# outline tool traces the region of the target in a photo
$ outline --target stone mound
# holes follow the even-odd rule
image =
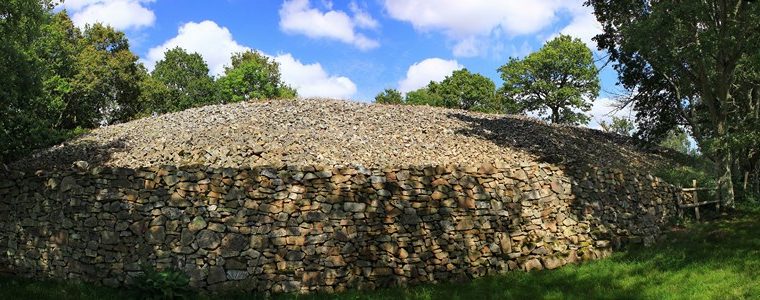
[[[536,161],[574,165],[578,164],[625,168],[649,168],[662,160],[660,154],[638,148],[634,139],[585,128],[552,125],[527,117],[486,114],[422,106],[402,106],[367,104],[339,100],[301,99],[241,103],[207,106],[100,128],[69,142],[40,151],[12,164],[10,168],[26,170],[68,168],[76,161],[86,161],[91,166],[127,167],[132,168],[166,165],[204,165],[216,167],[245,167],[265,165],[280,165],[305,166],[310,165],[379,167],[421,165],[479,165],[483,163],[517,163]]]

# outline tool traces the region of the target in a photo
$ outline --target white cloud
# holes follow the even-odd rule
[[[318,97],[341,98],[348,98],[352,96],[356,93],[357,89],[356,85],[348,78],[343,76],[334,76],[327,74],[319,63],[305,64],[296,59],[290,54],[282,54],[274,57],[274,60],[279,63],[283,81],[295,88],[301,97]]]
[[[357,3],[352,1],[349,5],[349,8],[354,15],[353,20],[357,27],[374,29],[379,27],[379,22],[356,4]]]
[[[464,67],[455,60],[446,60],[439,58],[429,58],[413,64],[409,67],[405,78],[399,82],[399,91],[406,93],[420,88],[427,85],[431,81],[440,81],[450,74],[454,71]]]
[[[583,0],[504,0],[500,1],[484,0],[384,0],[385,9],[392,18],[410,23],[418,31],[439,31],[455,42],[452,50],[455,56],[480,56],[493,52],[490,48],[503,36],[512,37],[526,35],[535,35],[546,29],[560,20],[560,12],[570,12],[570,24],[562,29],[563,33],[577,35],[585,41],[589,41],[592,36],[595,20],[589,9],[583,6]]]
[[[231,65],[231,54],[246,51],[251,49],[240,44],[234,40],[230,31],[226,28],[220,26],[212,21],[207,20],[199,23],[191,22],[181,25],[178,31],[178,35],[158,46],[151,48],[148,52],[147,57],[144,61],[148,69],[152,70],[156,62],[163,59],[166,51],[176,47],[180,47],[191,53],[196,52],[203,56],[208,65],[212,75],[221,75],[224,71],[224,65]]]
[[[622,109],[617,109],[617,102],[609,98],[604,97],[600,98],[597,98],[593,103],[592,109],[587,114],[591,115],[591,120],[587,126],[594,129],[601,129],[601,126],[599,125],[602,121],[610,123],[613,116],[618,117],[632,118],[635,117],[630,105]]]
[[[309,0],[293,0],[289,1],[285,1],[279,11],[280,19],[279,28],[287,33],[302,34],[314,39],[323,38],[336,40],[353,45],[362,50],[367,50],[375,48],[379,46],[379,42],[364,35],[356,31],[356,28],[374,28],[380,25],[370,15],[361,10],[354,3],[355,15],[354,19],[342,11],[334,10],[330,10],[323,12],[310,6]]]
[[[573,36],[581,39],[590,49],[595,50],[597,49],[596,43],[592,39],[595,35],[602,33],[602,29],[601,24],[597,21],[592,8],[583,6],[570,8],[572,16],[572,22],[559,31],[559,33]],[[555,34],[551,38],[555,37],[559,34]]]
[[[482,43],[483,42],[472,36],[459,41],[458,41],[452,49],[454,56],[461,57],[474,57],[480,55],[482,50]]]
[[[489,34],[495,27],[500,27],[506,32],[513,35],[518,35],[535,33],[555,21],[555,12],[562,1],[552,0],[535,0],[531,1],[513,0],[498,1],[484,0],[472,0],[468,1],[454,0],[384,0],[385,7],[391,17],[403,21],[410,22],[416,29],[424,31],[431,30],[441,30],[450,36],[461,38],[476,35]]]
[[[154,24],[156,17],[153,11],[146,7],[147,3],[153,2],[156,0],[69,0],[63,2],[62,7],[70,11],[72,20],[77,27],[83,27],[88,24],[93,24],[98,22],[112,26],[118,30],[137,29],[151,26]]]
[[[143,60],[149,70],[153,69],[156,62],[162,60],[166,51],[176,47],[180,47],[191,53],[195,52],[200,54],[208,64],[211,75],[217,76],[224,74],[224,66],[231,64],[231,57],[233,53],[248,51],[252,49],[236,42],[230,31],[212,21],[207,20],[199,23],[190,22],[180,26],[177,36],[149,50],[147,58]],[[301,96],[310,97],[324,97],[347,98],[355,94],[357,89],[355,84],[347,77],[331,75],[326,72],[319,63],[307,64],[302,63],[291,55],[286,53],[275,56],[263,54],[272,58],[279,63],[282,79],[285,83],[295,88]]]

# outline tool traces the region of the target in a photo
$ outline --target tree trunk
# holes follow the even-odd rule
[[[726,191],[725,196],[723,200],[724,206],[732,208],[736,207],[735,206],[735,197],[733,181],[732,172],[733,164],[732,159],[732,155],[730,150],[725,150],[724,154],[720,156],[718,164],[717,163],[719,177],[718,182],[718,187],[721,188],[724,186]]]
[[[552,112],[551,119],[552,123],[555,124],[559,123],[559,108],[555,107],[551,107]]]

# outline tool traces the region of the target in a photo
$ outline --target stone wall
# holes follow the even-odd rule
[[[142,264],[178,268],[190,276],[194,287],[212,290],[231,288],[277,292],[339,291],[348,288],[371,288],[392,285],[459,280],[512,270],[553,269],[568,263],[602,257],[626,242],[651,242],[675,213],[677,189],[652,176],[631,171],[568,169],[547,164],[527,163],[518,165],[449,166],[378,169],[305,167],[226,169],[202,167],[126,169],[110,168],[31,174],[14,173],[0,176],[0,264],[15,273],[38,277],[75,278],[112,285],[129,283],[132,276],[139,274]]]

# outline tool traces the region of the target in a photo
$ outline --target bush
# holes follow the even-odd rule
[[[141,299],[184,299],[189,298],[191,291],[189,287],[189,278],[181,271],[174,269],[170,269],[159,271],[151,266],[143,266],[143,274],[139,276],[135,277],[134,287],[138,292]]]

